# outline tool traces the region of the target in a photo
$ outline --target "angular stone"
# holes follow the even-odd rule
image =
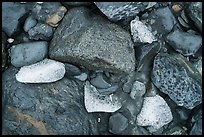
[[[73,65],[68,63],[63,63],[65,64],[65,68],[66,72],[65,75],[72,76],[76,76],[81,74],[82,73],[80,69],[77,67]]]
[[[8,54],[6,48],[7,38],[6,34],[2,31],[2,71],[5,70],[7,63],[7,58]]]
[[[185,56],[189,56],[195,54],[201,46],[202,44],[202,38],[201,36],[192,34],[178,30],[176,30],[168,34],[166,38],[166,42],[171,45],[174,49]]]
[[[52,135],[88,135],[97,134],[97,122],[95,116],[91,113],[87,113],[84,107],[83,102],[83,91],[80,91],[83,89],[81,84],[77,84],[75,81],[65,78],[62,79],[53,83],[41,84],[27,84],[21,83],[16,80],[15,75],[18,71],[15,67],[11,66],[2,74],[2,89],[6,95],[7,104],[4,115],[2,130],[11,135],[32,135],[30,134],[37,135],[47,134]]]
[[[202,2],[191,2],[187,10],[188,13],[190,18],[192,19],[194,23],[201,32],[202,32]]]
[[[21,16],[22,18],[24,14],[25,15],[26,12],[25,5],[14,2],[3,2],[2,5],[2,28],[6,34],[10,37],[13,35],[15,35],[15,33],[19,31],[19,24],[21,24]]]
[[[133,37],[134,42],[141,43],[153,43],[151,42],[156,41],[156,38],[155,37],[146,25],[140,21],[139,22],[139,18],[137,16],[135,19],[130,22],[131,30],[131,34]]]
[[[125,81],[122,87],[123,91],[123,92],[130,93],[131,91],[132,86],[135,80],[135,78],[136,72],[134,71],[130,72],[124,79],[124,81]]]
[[[65,65],[63,63],[53,60],[49,59],[45,59],[37,63],[27,66],[22,67],[16,75],[17,82],[18,81],[24,83],[48,83],[57,81],[63,78],[65,73]]]
[[[83,6],[90,5],[92,3],[90,2],[62,2],[62,4],[69,7],[70,6]]]
[[[148,126],[147,128],[151,133],[154,132],[165,125],[172,121],[173,117],[170,109],[168,105],[163,98],[158,95],[157,95],[153,97],[145,97],[144,100],[142,108],[140,113],[138,114],[137,119],[137,125],[142,126]]]
[[[144,84],[138,81],[135,81],[134,83],[131,91],[130,96],[132,99],[136,99],[138,95],[139,97],[140,95],[140,97],[145,94],[146,90],[146,88]]]
[[[45,41],[37,41],[39,42],[34,42],[22,43],[17,45],[13,45],[11,48],[11,55],[10,53],[11,59],[11,64],[16,67],[20,67],[33,64],[46,58],[48,54],[48,43]]]
[[[202,109],[199,109],[197,113],[194,114],[191,120],[192,123],[192,127],[190,131],[189,135],[202,135]]]
[[[108,94],[109,95],[115,92],[116,92],[119,87],[118,85],[111,85],[111,87],[104,89],[97,89],[100,94],[107,95]]]
[[[82,73],[82,74],[75,76],[74,77],[79,80],[81,81],[85,81],[87,79],[88,75],[86,73]]]
[[[33,27],[37,24],[37,20],[35,19],[31,16],[30,16],[25,20],[24,27],[23,28],[25,32],[27,32]]]
[[[202,102],[202,94],[201,96],[202,91],[201,76],[197,69],[186,59],[182,56],[183,55],[177,54],[159,53],[155,58],[151,77],[152,81],[157,88],[162,92],[169,95],[169,96],[178,106],[182,106],[188,109],[191,109],[198,105]]]
[[[90,83],[97,88],[104,89],[111,87],[111,83],[110,85],[104,78],[106,77],[101,73],[98,73],[96,77],[90,80]]]
[[[119,134],[125,130],[128,126],[128,119],[120,113],[117,113],[115,114],[111,116],[110,115],[109,122],[109,131],[114,134]]]
[[[165,135],[188,135],[184,129],[178,126],[174,127],[168,130],[163,133]]]
[[[45,40],[47,41],[51,39],[53,35],[54,31],[49,25],[41,23],[38,23],[35,27],[31,28],[28,32],[29,36],[30,39],[37,40]]]
[[[117,2],[118,3],[114,2],[94,2],[95,4],[103,13],[104,14],[111,20],[113,21],[117,21],[123,19],[137,15],[138,13],[146,9],[147,6],[148,8],[148,2]]]
[[[86,85],[84,87],[84,101],[85,107],[88,112],[114,112],[121,108],[122,105],[121,104],[118,100],[117,97],[112,97],[112,95],[102,95],[98,92],[96,88],[89,83],[89,81],[86,81]]]
[[[202,57],[200,57],[199,60],[194,62],[193,64],[195,67],[200,73],[202,76]]]
[[[117,25],[111,23],[99,16],[91,15],[90,11],[84,7],[71,8],[64,18],[60,25],[56,30],[53,38],[50,44],[49,51],[50,58],[64,62],[71,63],[84,66],[90,70],[102,70],[111,72],[116,73],[124,73],[124,72],[128,73],[133,70],[134,70],[135,60],[134,54],[133,43],[131,40],[130,34]]]

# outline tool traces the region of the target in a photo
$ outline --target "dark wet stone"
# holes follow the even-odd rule
[[[97,7],[111,20],[113,21],[117,21],[119,20],[128,18],[136,15],[140,12],[144,10],[145,10],[149,3],[147,2],[116,2],[118,3],[112,2],[94,2]]]
[[[116,92],[119,87],[118,85],[111,85],[111,87],[104,89],[97,89],[100,94],[105,94],[103,95],[111,94],[115,92]]]
[[[162,92],[169,95],[170,98],[177,103],[178,106],[182,106],[188,109],[191,109],[198,105],[202,102],[201,91],[202,93],[201,76],[197,69],[186,59],[182,56],[183,55],[177,54],[159,53],[155,58],[151,77],[152,81],[157,88]]]
[[[20,27],[20,24],[24,21],[20,19],[25,15],[27,11],[26,10],[25,5],[15,2],[3,2],[2,5],[2,28],[6,34],[10,37],[16,33],[18,33],[20,30],[19,25]]]
[[[202,2],[191,2],[187,10],[189,16],[199,30],[202,32]]]
[[[37,24],[37,20],[36,20],[31,16],[30,16],[25,20],[24,27],[25,28],[23,28],[25,32],[27,32],[33,27]]]
[[[76,66],[68,63],[64,63],[65,65],[65,69],[66,71],[65,76],[73,76],[80,75],[82,73],[80,69]]]
[[[192,127],[189,134],[192,135],[202,135],[202,109],[199,109],[197,113],[194,114],[191,120],[192,124]]]
[[[202,37],[198,35],[191,34],[186,32],[181,31],[177,29],[177,30],[174,31],[168,34],[166,38],[166,42],[170,44],[174,49],[185,56],[187,56],[195,54],[200,47],[201,47],[202,43]]]
[[[176,23],[176,20],[174,16],[169,8],[170,7],[162,7],[155,10],[154,10],[149,14],[148,19],[149,24],[151,24],[152,32],[157,31],[157,33],[162,34],[166,34],[170,32],[173,28]]]
[[[45,23],[46,23],[47,18],[53,14],[57,12],[57,10],[61,5],[61,3],[59,2],[44,2],[41,4],[33,3],[31,7],[29,8],[32,9],[32,14],[34,17],[34,18],[38,20],[38,22]]]
[[[7,62],[8,54],[6,48],[7,41],[7,37],[5,33],[2,31],[2,71],[5,70],[6,66],[7,66]]]
[[[186,131],[182,128],[178,126],[176,126],[168,130],[163,133],[165,135],[187,135]]]
[[[87,8],[83,7],[74,8],[70,9],[68,13],[65,16],[61,23],[56,30],[53,38],[50,44],[49,50],[49,54],[50,58],[63,62],[72,63],[76,65],[81,65],[85,67],[90,70],[102,70],[115,73],[124,73],[124,72],[128,73],[134,69],[135,59],[134,55],[133,44],[131,40],[130,34],[124,30],[119,26],[107,21],[101,17],[97,16],[91,14]]]
[[[28,32],[29,36],[30,39],[35,40],[45,40],[47,41],[51,39],[53,35],[54,31],[53,28],[46,24],[38,23],[35,27],[31,28]]]
[[[114,134],[120,134],[121,132],[127,128],[128,124],[128,119],[125,117],[120,113],[117,113],[115,114],[111,116],[110,115],[109,122],[109,131]]]
[[[11,59],[11,64],[16,67],[20,67],[30,65],[42,60],[47,57],[48,53],[48,43],[45,41],[40,41],[36,42],[22,43],[17,45],[13,45],[11,48],[11,55],[10,53]]]
[[[90,80],[90,83],[97,88],[101,89],[105,89],[111,87],[111,84],[107,82],[107,78],[102,74],[104,73],[97,73],[97,76],[94,78]]]
[[[64,135],[62,134],[70,135],[74,135],[87,134],[85,135],[97,134],[97,122],[94,116],[86,111],[83,104],[83,96],[82,85],[78,85],[75,81],[65,78],[59,81],[53,83],[47,84],[24,84],[17,81],[16,82],[15,75],[18,71],[15,67],[11,67],[5,71],[2,78],[3,85],[2,89],[7,96],[7,103],[5,113],[4,123],[3,130],[10,134],[39,134]]]
[[[127,75],[124,79],[125,83],[124,83],[122,88],[124,92],[129,93],[131,92],[132,87],[135,80],[136,71],[135,73],[135,71],[131,71],[133,72],[129,73],[129,75]]]
[[[92,3],[90,2],[62,2],[63,5],[68,7],[71,6],[83,6],[90,5]]]

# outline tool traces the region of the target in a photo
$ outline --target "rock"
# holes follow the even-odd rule
[[[16,75],[17,82],[18,81],[24,83],[48,83],[57,81],[63,78],[65,73],[65,65],[63,63],[49,59],[45,59],[37,63],[27,66],[22,67]]]
[[[112,97],[112,95],[102,95],[98,92],[96,88],[89,83],[89,81],[86,81],[86,85],[84,87],[84,99],[85,107],[88,112],[114,112],[121,108],[122,105],[121,104],[118,100],[117,97]]]
[[[2,5],[2,28],[5,33],[10,37],[16,34],[21,30],[18,29],[20,29],[19,27],[22,22],[23,22],[22,18],[26,13],[27,12],[24,5],[22,4],[21,4],[14,2],[3,2]]]
[[[11,64],[16,67],[20,67],[30,65],[42,60],[46,58],[48,54],[48,43],[45,41],[40,41],[36,42],[22,43],[17,45],[13,45],[11,48],[11,55],[10,53],[11,59]]]
[[[176,126],[163,133],[165,135],[188,135],[184,129],[178,126]]]
[[[192,127],[190,131],[189,135],[202,135],[202,109],[201,109],[199,110],[198,111],[198,112],[194,114],[191,120],[192,124]]]
[[[46,23],[49,25],[53,27],[57,27],[59,22],[62,20],[67,11],[66,7],[62,6],[60,6],[57,10],[57,12],[48,17]]]
[[[178,4],[174,4],[171,8],[172,8],[172,10],[176,13],[180,12],[182,10],[182,6]]]
[[[30,40],[29,37],[29,36],[27,32],[23,32],[21,33],[17,36],[15,38],[13,42],[12,41],[12,45],[17,45],[18,44],[25,43],[34,42]]]
[[[56,13],[58,9],[61,5],[61,3],[59,2],[51,2],[53,3],[47,2],[45,2],[41,4],[34,3],[36,4],[33,4],[31,8],[32,10],[32,14],[35,18],[36,20],[37,18],[38,22],[40,22],[44,24],[46,23],[46,21],[49,17],[50,16],[55,13]]]
[[[166,42],[171,45],[174,49],[185,56],[189,56],[195,54],[200,47],[201,47],[202,43],[202,38],[201,36],[192,34],[178,30],[176,30],[168,34],[166,38]]]
[[[27,32],[33,27],[37,24],[37,20],[35,19],[31,16],[30,16],[25,20],[24,27],[25,28],[23,28],[25,32]]]
[[[83,6],[90,5],[92,3],[90,2],[62,2],[62,4],[68,7],[71,6]]]
[[[147,130],[143,127],[139,126],[136,126],[132,129],[131,134],[132,135],[150,135],[152,134],[147,131],[149,130]]]
[[[44,40],[49,41],[51,39],[54,32],[52,28],[51,26],[50,28],[50,26],[46,24],[38,23],[35,27],[31,28],[28,32],[29,36],[30,39],[37,40]]]
[[[170,98],[177,103],[178,106],[182,106],[188,109],[192,109],[193,108],[202,102],[202,97],[201,95],[202,91],[201,76],[197,69],[195,69],[193,65],[181,55],[179,54],[178,54],[159,53],[155,58],[151,77],[152,81],[157,88],[162,92],[169,95]]]
[[[156,41],[156,39],[149,29],[145,24],[138,20],[140,19],[137,16],[135,19],[130,22],[131,30],[131,34],[133,37],[134,42],[141,43],[153,43],[151,42]]]
[[[109,131],[114,134],[119,134],[128,127],[128,119],[120,113],[117,113],[113,115],[111,117],[110,115],[109,122]]]
[[[200,73],[202,76],[202,58],[201,56],[199,60],[194,62],[193,64],[194,66]]]
[[[72,63],[75,65],[81,65],[85,67],[90,70],[101,70],[116,73],[128,73],[134,69],[135,61],[133,45],[129,33],[124,30],[120,27],[112,23],[107,21],[99,16],[92,15],[87,8],[83,7],[74,8],[70,9],[59,26],[57,28],[55,32],[52,40],[49,47],[49,58],[68,63]]]
[[[141,96],[145,94],[146,90],[146,88],[144,84],[138,81],[135,81],[134,83],[131,91],[130,96],[132,99],[136,99],[137,96]]]
[[[179,117],[179,119],[184,121],[188,120],[190,114],[190,110],[183,107],[178,107],[177,109],[176,107],[176,112]]]
[[[5,114],[4,123],[2,130],[12,135],[16,134],[21,135],[32,135],[30,134],[39,135],[45,134],[54,135],[87,135],[98,134],[97,127],[97,122],[95,118],[92,113],[87,113],[84,107],[83,102],[83,98],[82,85],[76,83],[75,81],[65,78],[62,79],[53,83],[41,84],[24,84],[16,81],[15,75],[18,70],[14,67],[11,66],[3,73],[2,78],[2,89],[7,96],[7,102]]]
[[[125,82],[122,87],[123,91],[127,93],[130,93],[131,91],[131,89],[135,80],[135,77],[136,73],[137,72],[133,71],[131,72],[126,76],[124,80],[125,80]]]
[[[173,118],[172,115],[171,111],[168,105],[163,98],[158,95],[157,95],[153,97],[145,97],[144,100],[142,108],[140,113],[138,114],[137,119],[137,125],[142,126],[148,126],[147,128],[151,133],[154,132],[165,125],[172,121]]]
[[[119,20],[128,18],[136,15],[140,12],[145,10],[148,6],[148,4],[150,8],[149,2],[118,2],[117,3],[113,2],[94,2],[95,4],[102,12],[104,14],[112,21],[117,21]]]
[[[97,89],[100,94],[105,95],[109,95],[115,92],[116,92],[119,87],[118,85],[111,85],[111,87],[103,89]]]
[[[90,83],[97,88],[101,89],[105,89],[111,87],[111,83],[110,85],[107,81],[107,78],[101,73],[97,73],[97,76],[94,78],[90,80]]]
[[[6,42],[7,38],[6,34],[2,31],[2,71],[4,71],[7,65],[7,61],[8,55],[6,48],[7,40]]]
[[[167,7],[163,7],[156,9],[158,10],[154,10],[149,14],[148,18],[148,22],[150,22],[147,24],[151,24],[152,32],[157,31],[157,33],[164,35],[165,34],[169,33],[173,28],[176,23],[176,20],[174,16],[168,6]]]
[[[191,2],[187,10],[187,12],[189,16],[198,29],[202,32],[202,2]]]
[[[85,73],[83,73],[77,76],[75,76],[73,77],[81,81],[85,81],[87,79],[88,75]]]
[[[65,75],[72,76],[76,76],[81,74],[82,73],[80,69],[77,67],[73,65],[68,63],[63,63],[65,64],[65,68],[66,72]]]

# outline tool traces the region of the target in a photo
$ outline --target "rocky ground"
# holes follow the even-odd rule
[[[202,135],[202,2],[60,2],[2,2],[2,134],[7,135]]]

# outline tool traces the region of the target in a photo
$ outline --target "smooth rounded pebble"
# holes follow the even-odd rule
[[[44,60],[34,64],[27,66],[22,67],[16,75],[17,82],[18,81],[24,83],[48,83],[57,81],[63,78],[65,73],[65,65],[62,63],[54,60],[48,59],[44,59]]]

